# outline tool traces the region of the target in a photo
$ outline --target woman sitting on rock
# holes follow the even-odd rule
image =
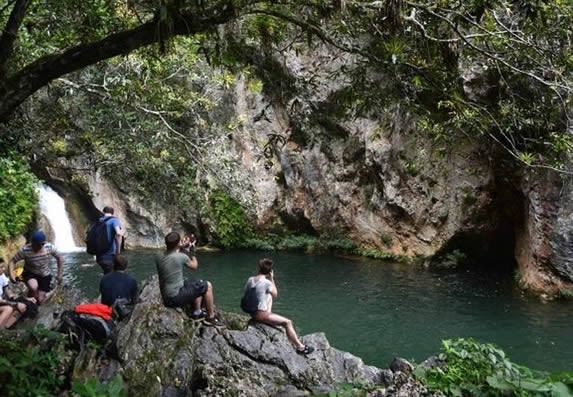
[[[0,257],[0,329],[4,329],[12,327],[21,317],[34,317],[37,313],[37,309],[36,300],[33,298],[28,298],[20,297],[9,288],[9,280],[5,274],[5,267],[4,262]]]
[[[313,352],[315,348],[303,344],[298,337],[291,320],[285,317],[272,313],[272,308],[273,298],[277,297],[278,291],[274,281],[274,276],[272,268],[273,263],[272,259],[264,258],[259,261],[259,267],[258,274],[249,278],[245,287],[245,294],[241,305],[243,309],[249,313],[254,320],[271,325],[285,326],[286,334],[291,343],[295,346],[297,353],[306,355]]]

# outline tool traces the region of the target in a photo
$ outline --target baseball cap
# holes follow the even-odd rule
[[[42,231],[36,231],[32,234],[31,238],[31,242],[36,243],[45,242],[46,240],[46,236],[44,232]]]

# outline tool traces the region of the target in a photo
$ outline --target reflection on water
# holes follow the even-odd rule
[[[569,315],[573,307],[570,302],[555,302],[548,304],[524,297],[514,289],[510,278],[481,273],[460,272],[456,273],[433,272],[406,265],[391,265],[369,260],[286,253],[267,254],[275,260],[275,274],[279,295],[273,307],[276,312],[291,317],[302,334],[324,332],[333,346],[360,356],[369,364],[385,367],[395,355],[420,361],[439,351],[441,339],[460,337],[473,337],[483,342],[493,342],[505,350],[513,361],[538,369],[558,371],[573,371],[573,350],[569,347],[573,339],[573,316]],[[213,281],[216,303],[222,310],[240,312],[239,301],[246,278],[256,271],[258,261],[265,253],[247,251],[219,252],[198,255],[200,266],[195,276]],[[97,297],[99,280],[101,273],[99,266],[83,267],[79,265],[94,262],[91,257],[82,253],[66,253],[65,282],[80,287],[90,299]],[[128,271],[140,281],[154,274],[154,251],[128,251],[129,265]]]

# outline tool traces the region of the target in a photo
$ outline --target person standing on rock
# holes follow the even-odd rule
[[[242,308],[250,314],[253,320],[272,325],[284,326],[287,337],[296,349],[297,353],[306,355],[312,353],[315,349],[302,343],[297,335],[293,325],[292,320],[272,312],[273,298],[277,298],[278,292],[274,279],[273,262],[270,258],[264,258],[259,261],[258,273],[255,276],[249,277],[245,286],[245,294],[241,304]]]
[[[46,299],[46,294],[53,288],[51,287],[52,275],[50,269],[50,263],[51,257],[55,258],[57,262],[57,281],[58,285],[62,284],[63,278],[62,274],[63,270],[63,258],[52,243],[46,242],[46,237],[44,231],[35,231],[32,235],[30,243],[21,248],[9,262],[9,273],[10,281],[16,282],[15,272],[15,264],[24,259],[24,271],[22,275],[25,282],[29,290],[29,296],[34,297],[39,305]]]
[[[195,320],[202,320],[208,325],[213,325],[217,326],[221,325],[221,321],[214,316],[214,300],[212,284],[208,281],[202,280],[186,280],[183,276],[183,268],[186,267],[192,270],[198,269],[198,262],[196,258],[192,253],[188,252],[190,243],[187,238],[181,245],[181,238],[178,232],[170,232],[165,237],[166,250],[163,254],[156,257],[156,264],[162,298],[166,307],[182,307],[191,304],[193,309],[191,318]],[[206,309],[206,314],[201,308],[203,302]]]
[[[103,271],[104,275],[110,273],[113,268],[113,256],[121,253],[123,230],[122,223],[118,218],[114,216],[114,208],[107,206],[103,208],[103,216],[97,221],[105,223],[108,239],[111,243],[107,251],[101,254],[96,255],[96,261]]]

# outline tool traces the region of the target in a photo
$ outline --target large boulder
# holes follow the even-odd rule
[[[184,312],[164,307],[161,302],[157,277],[153,277],[143,289],[140,300],[128,322],[119,327],[117,346],[119,357],[124,362],[123,373],[131,393],[151,395],[186,395],[191,391],[196,395],[234,395],[255,396],[280,394],[293,395],[332,389],[336,383],[351,383],[360,379],[371,385],[381,384],[380,369],[364,365],[361,359],[332,348],[322,333],[302,337],[305,343],[315,346],[317,350],[307,357],[299,355],[288,341],[282,328],[276,328],[261,324],[249,324],[246,317],[227,313],[222,314],[226,327],[212,327],[191,321]]]
[[[354,385],[369,392],[368,396],[428,396],[433,394],[411,376],[411,365],[404,360],[396,359],[388,369],[381,369],[364,364],[360,358],[331,347],[323,332],[302,336],[303,342],[314,347],[316,351],[306,356],[298,354],[286,337],[284,329],[250,321],[247,316],[230,313],[218,313],[224,323],[224,327],[214,327],[191,320],[184,310],[167,308],[162,304],[157,275],[145,282],[138,302],[129,318],[115,325],[115,336],[104,346],[85,344],[79,352],[68,349],[63,354],[61,375],[69,379],[70,383],[84,383],[93,379],[105,383],[120,376],[130,395],[161,396],[299,396],[327,392]],[[39,323],[50,329],[59,329],[60,314],[85,301],[84,297],[74,288],[60,288],[41,308],[37,318],[20,323],[19,328]],[[12,333],[16,338],[21,332]]]
[[[283,329],[248,321],[247,317],[230,313],[220,313],[226,327],[213,327],[193,322],[183,311],[166,308],[161,303],[157,277],[154,276],[143,288],[140,299],[129,320],[118,327],[117,349],[119,361],[123,363],[121,371],[132,395],[163,396],[225,396],[229,395],[252,396],[295,396],[332,390],[341,384],[359,384],[378,388],[381,393],[387,385],[396,388],[396,384],[388,385],[388,379],[394,379],[381,369],[367,365],[359,358],[331,347],[323,332],[301,337],[305,343],[314,346],[316,351],[307,356],[298,355],[287,339]],[[410,378],[400,383],[400,387],[421,390],[426,393],[425,389]]]

